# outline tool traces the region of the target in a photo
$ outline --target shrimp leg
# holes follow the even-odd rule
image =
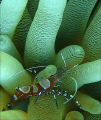
[[[46,89],[43,89],[38,95],[34,102],[34,105],[36,103],[40,95],[44,94],[44,93]]]

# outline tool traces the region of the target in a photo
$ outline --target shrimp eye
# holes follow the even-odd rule
[[[15,90],[18,90],[19,88],[20,87],[16,87]]]
[[[30,86],[23,86],[19,88],[20,91],[26,94],[30,92]]]

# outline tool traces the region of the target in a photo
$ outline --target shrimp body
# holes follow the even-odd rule
[[[55,81],[53,81],[54,77],[55,76],[51,76],[51,77],[45,80],[45,82],[48,81],[49,85],[49,87],[48,88],[44,87],[44,88],[40,85],[40,82],[38,83],[28,85],[20,87],[18,87],[18,89],[16,91],[14,97],[13,95],[13,100],[17,100],[28,97],[29,96],[33,96],[37,95],[44,89],[45,89],[45,92],[49,91],[54,87],[55,83]]]
[[[62,72],[57,72],[57,73],[53,75],[53,74],[47,79],[43,79],[39,82],[38,83],[36,71],[34,70],[36,82],[35,84],[31,84],[20,87],[16,87],[16,89],[15,87],[16,91],[9,103],[6,105],[8,109],[11,109],[13,105],[14,104],[19,100],[23,98],[25,98],[31,96],[37,96],[36,100],[34,102],[35,104],[38,99],[40,95],[48,95],[53,94],[54,98],[57,108],[58,108],[58,104],[57,102],[56,95],[61,95],[65,97],[66,101],[64,104],[65,104],[71,100],[71,99],[75,99],[74,100],[82,111],[81,106],[74,96],[76,95],[77,89],[77,83],[75,79],[73,78],[72,77],[72,81],[73,79],[76,85],[76,89],[74,95],[69,95],[67,92],[67,91],[55,89],[53,88],[56,87],[61,86],[58,84],[62,82],[60,81],[67,76],[65,75],[68,74],[69,70],[67,70],[65,61],[62,55],[61,55],[65,65],[64,69],[62,69]],[[47,67],[45,66],[36,66],[38,67],[34,67],[27,69],[26,70],[30,70],[34,68],[43,67]],[[25,71],[24,69],[24,71],[22,71],[18,73],[16,74],[18,74]],[[70,98],[68,99],[67,97],[69,96]],[[5,110],[4,108],[3,111]]]
[[[32,96],[37,96],[36,100],[34,102],[35,104],[38,99],[40,95],[48,95],[53,94],[56,104],[56,105],[58,109],[58,104],[57,102],[56,95],[61,95],[65,97],[67,101],[63,104],[65,104],[71,100],[73,98],[76,102],[81,110],[82,110],[81,107],[81,106],[74,96],[72,95],[67,94],[67,91],[62,90],[54,89],[55,84],[60,82],[60,80],[57,76],[59,75],[57,74],[50,76],[48,79],[44,80],[41,81],[47,82],[48,86],[42,85],[42,82],[40,82],[33,84],[28,85],[20,87],[16,87],[16,91],[11,100],[10,99],[10,103],[7,104],[7,108],[10,109],[12,108],[13,104],[14,104],[19,100],[23,98],[29,97]],[[69,95],[70,99],[67,98]]]
[[[54,86],[57,81],[55,80],[54,76],[50,76],[48,79],[44,80],[41,80],[48,83],[48,86],[45,87],[45,84],[43,88],[42,82],[38,82],[34,84],[31,84],[20,87],[16,87],[16,89],[15,87],[16,91],[11,100],[10,99],[10,103],[7,104],[8,109],[11,109],[13,105],[14,104],[19,100],[23,98],[29,97],[32,96],[38,96],[40,92],[44,89],[44,93],[48,92],[46,91],[51,91],[51,90]]]

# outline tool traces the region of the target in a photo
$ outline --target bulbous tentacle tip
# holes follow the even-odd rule
[[[65,120],[84,120],[84,118],[82,114],[80,112],[76,111],[72,111],[70,112],[66,115],[66,116]]]

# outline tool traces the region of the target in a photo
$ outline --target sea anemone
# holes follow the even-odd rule
[[[90,1],[86,0],[78,0],[80,1],[72,0],[22,0],[2,0],[0,5],[1,9],[1,18],[0,27],[1,31],[0,40],[1,48],[0,46],[1,54],[1,69],[0,90],[1,98],[0,100],[1,120],[18,119],[27,120],[84,120],[101,119],[101,62],[101,1],[97,0]],[[56,66],[58,71],[62,71],[66,62],[66,68],[69,69],[69,74],[68,72],[63,74],[63,78],[61,81],[61,88],[57,88],[59,89],[66,90],[69,94],[73,94],[75,90],[75,85],[71,77],[77,81],[78,90],[76,96],[75,96],[81,105],[83,111],[81,112],[78,106],[76,106],[72,99],[68,105],[68,103],[64,105],[65,100],[63,96],[56,96],[58,103],[58,110],[56,107],[53,95],[44,95],[40,96],[37,102],[33,104],[36,98],[35,96],[28,98],[23,99],[18,101],[11,110],[2,111],[2,110],[10,100],[12,95],[14,95],[15,91],[15,87],[19,87],[33,83],[35,83],[34,74],[26,71],[19,74],[15,74],[26,69],[27,68],[37,66],[47,66],[52,64]],[[40,80],[48,71],[44,72],[41,68],[36,69]],[[62,59],[61,52],[63,56]]]

